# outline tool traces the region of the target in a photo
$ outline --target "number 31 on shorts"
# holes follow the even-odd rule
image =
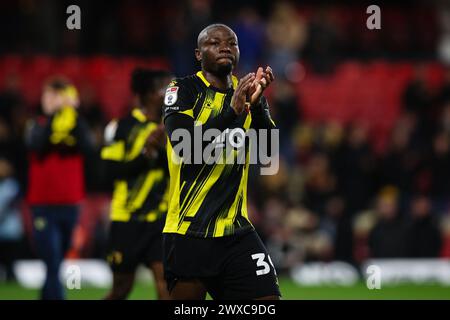
[[[258,267],[262,267],[260,268],[262,269],[256,270],[256,275],[259,276],[267,274],[270,272],[270,267],[271,265],[273,269],[276,277],[276,272],[275,268],[269,255],[267,255],[267,259],[269,263],[266,262],[266,254],[264,253],[256,253],[251,255],[252,259],[257,261],[256,262],[256,266]]]

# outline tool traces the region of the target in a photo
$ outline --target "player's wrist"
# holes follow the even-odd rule
[[[240,108],[236,106],[232,105],[230,105],[231,112],[227,112],[229,113],[225,115],[227,116],[228,114],[228,116],[233,117],[233,116],[236,117],[240,115],[243,111],[243,108]]]
[[[156,158],[158,152],[157,152],[156,148],[151,145],[146,145],[142,148],[141,155],[145,157],[146,159],[151,160],[155,158]]]
[[[255,102],[250,105],[250,110],[253,114],[254,113],[262,112],[263,110],[264,99],[262,95],[258,97]]]

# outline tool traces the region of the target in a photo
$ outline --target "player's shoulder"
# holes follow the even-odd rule
[[[104,132],[104,139],[107,144],[112,143],[110,142],[121,140],[125,140],[128,134],[135,124],[136,124],[137,120],[133,117],[131,113],[128,114],[120,118],[116,118],[111,120],[107,125]]]
[[[167,93],[176,92],[181,92],[182,95],[187,95],[191,94],[196,95],[198,92],[203,90],[202,82],[196,74],[194,74],[183,77],[176,78],[171,81],[167,89]]]
[[[188,88],[196,87],[198,84],[198,77],[194,74],[186,76],[175,78],[170,82],[169,87],[178,86],[180,86]]]
[[[200,81],[196,75],[187,76],[173,79],[168,86],[166,90],[164,101],[164,105],[170,108],[165,110],[165,114],[169,111],[178,111],[182,108],[191,108],[193,103],[201,90],[202,90],[201,85],[199,82]]]

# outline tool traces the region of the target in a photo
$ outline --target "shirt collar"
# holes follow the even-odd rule
[[[211,86],[210,82],[206,79],[202,71],[198,71],[196,74],[202,81],[207,87],[209,87]],[[238,82],[238,80],[236,76],[232,75],[232,80],[233,90],[236,89]]]

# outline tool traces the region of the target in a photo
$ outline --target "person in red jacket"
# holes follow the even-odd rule
[[[59,268],[70,245],[73,230],[77,221],[80,201],[84,198],[84,158],[94,152],[94,148],[87,125],[79,115],[76,109],[79,103],[76,89],[70,82],[63,78],[53,78],[44,84],[41,100],[43,115],[29,121],[26,131],[26,143],[29,153],[29,168],[27,201],[31,208],[33,219],[33,237],[38,256],[43,260],[47,268],[46,280],[41,293],[41,299],[64,299],[64,291],[59,280]]]

